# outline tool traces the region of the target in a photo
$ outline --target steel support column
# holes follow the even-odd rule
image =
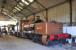
[[[46,22],[48,22],[48,9],[46,9]]]
[[[69,0],[69,4],[70,12],[70,26],[72,26],[72,0]]]
[[[34,18],[34,22],[35,20],[36,15],[34,14],[33,13]],[[35,22],[34,24],[34,33],[35,31]]]

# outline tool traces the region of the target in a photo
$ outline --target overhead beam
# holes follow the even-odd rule
[[[41,6],[45,9],[47,8],[41,4],[41,3],[36,0],[34,1]]]

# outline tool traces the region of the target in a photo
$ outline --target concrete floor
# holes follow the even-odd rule
[[[57,46],[55,47],[46,47],[39,44],[33,43],[32,41],[25,39],[20,39],[15,37],[8,36],[0,38],[0,50],[68,50],[62,47]]]

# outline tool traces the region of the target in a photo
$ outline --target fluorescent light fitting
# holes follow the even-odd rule
[[[21,11],[18,7],[14,7],[19,11]]]
[[[1,12],[4,13],[6,15],[8,14],[5,12]]]
[[[29,0],[29,2],[33,2],[35,0]]]
[[[18,8],[23,9],[20,5],[17,5]]]
[[[20,2],[19,4],[22,6],[24,6],[24,4]]]
[[[21,1],[27,5],[29,5],[29,3],[27,1],[23,0]]]

